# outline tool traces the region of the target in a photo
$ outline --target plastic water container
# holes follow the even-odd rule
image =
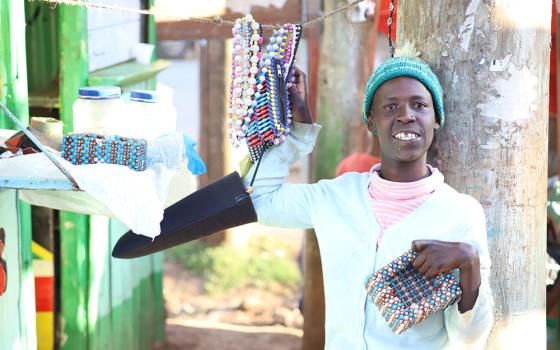
[[[154,138],[175,131],[176,113],[173,106],[161,101],[157,92],[149,90],[132,90],[130,94],[130,100],[128,104],[128,113],[135,121],[134,132],[134,136],[146,139]]]
[[[95,86],[93,87],[83,87],[79,89],[79,98],[73,103],[73,131],[76,133],[95,133],[105,135],[121,135],[127,120],[123,120],[125,109],[124,103],[121,99],[121,88],[112,86]]]

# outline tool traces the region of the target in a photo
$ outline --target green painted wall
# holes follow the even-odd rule
[[[26,40],[26,51],[29,58],[27,63],[28,85],[30,91],[43,90],[53,86],[58,74],[59,64],[58,31],[58,25],[59,21],[58,14],[58,9],[48,4],[36,1],[25,1],[25,19],[26,25],[25,29],[26,37],[34,40]]]

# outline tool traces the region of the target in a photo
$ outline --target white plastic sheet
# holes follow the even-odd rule
[[[145,171],[137,172],[123,166],[106,164],[74,165],[59,157],[61,164],[75,179],[79,186],[85,193],[77,192],[43,191],[22,191],[21,198],[28,203],[63,210],[111,216],[120,220],[136,233],[155,238],[160,232],[160,223],[163,218],[164,208],[196,190],[196,179],[182,166],[184,159],[184,142],[181,134],[174,133],[149,141],[148,150],[148,166]],[[25,158],[27,176],[46,178],[52,177],[57,178],[63,177],[59,170],[48,160],[43,153],[18,157]],[[169,187],[173,181],[173,187]],[[14,157],[13,162],[18,160]]]

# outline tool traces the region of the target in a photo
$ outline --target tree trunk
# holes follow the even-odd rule
[[[459,191],[474,196],[485,208],[489,243],[493,266],[491,282],[495,303],[495,324],[487,346],[489,349],[524,348],[546,348],[545,317],[545,264],[548,97],[551,8],[551,0],[517,1],[444,0],[436,1],[399,0],[397,42],[411,41],[440,78],[443,86],[447,119],[447,125],[437,135],[434,163],[445,174],[447,182]]]
[[[359,18],[358,8],[353,8],[347,13],[340,13],[325,20],[320,50],[318,113],[317,121],[322,125],[312,167],[312,178],[316,180],[334,177],[337,166],[344,156],[356,151],[368,151],[363,141],[364,127],[360,120],[360,108],[366,82],[373,69],[373,53],[376,33],[373,21],[358,22],[349,20],[348,16]],[[304,329],[303,350],[324,349],[324,297],[321,264],[318,244],[314,233],[310,232],[306,235],[305,250],[304,315]],[[324,0],[325,13],[348,4],[348,0]]]

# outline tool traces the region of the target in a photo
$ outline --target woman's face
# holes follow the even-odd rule
[[[397,77],[386,82],[379,87],[374,96],[372,106],[368,120],[368,128],[370,132],[377,131],[380,144],[382,160],[396,165],[401,163],[420,162],[425,163],[427,151],[433,139],[434,130],[440,127],[435,118],[435,111],[431,94],[421,82],[413,78],[405,77]]]

